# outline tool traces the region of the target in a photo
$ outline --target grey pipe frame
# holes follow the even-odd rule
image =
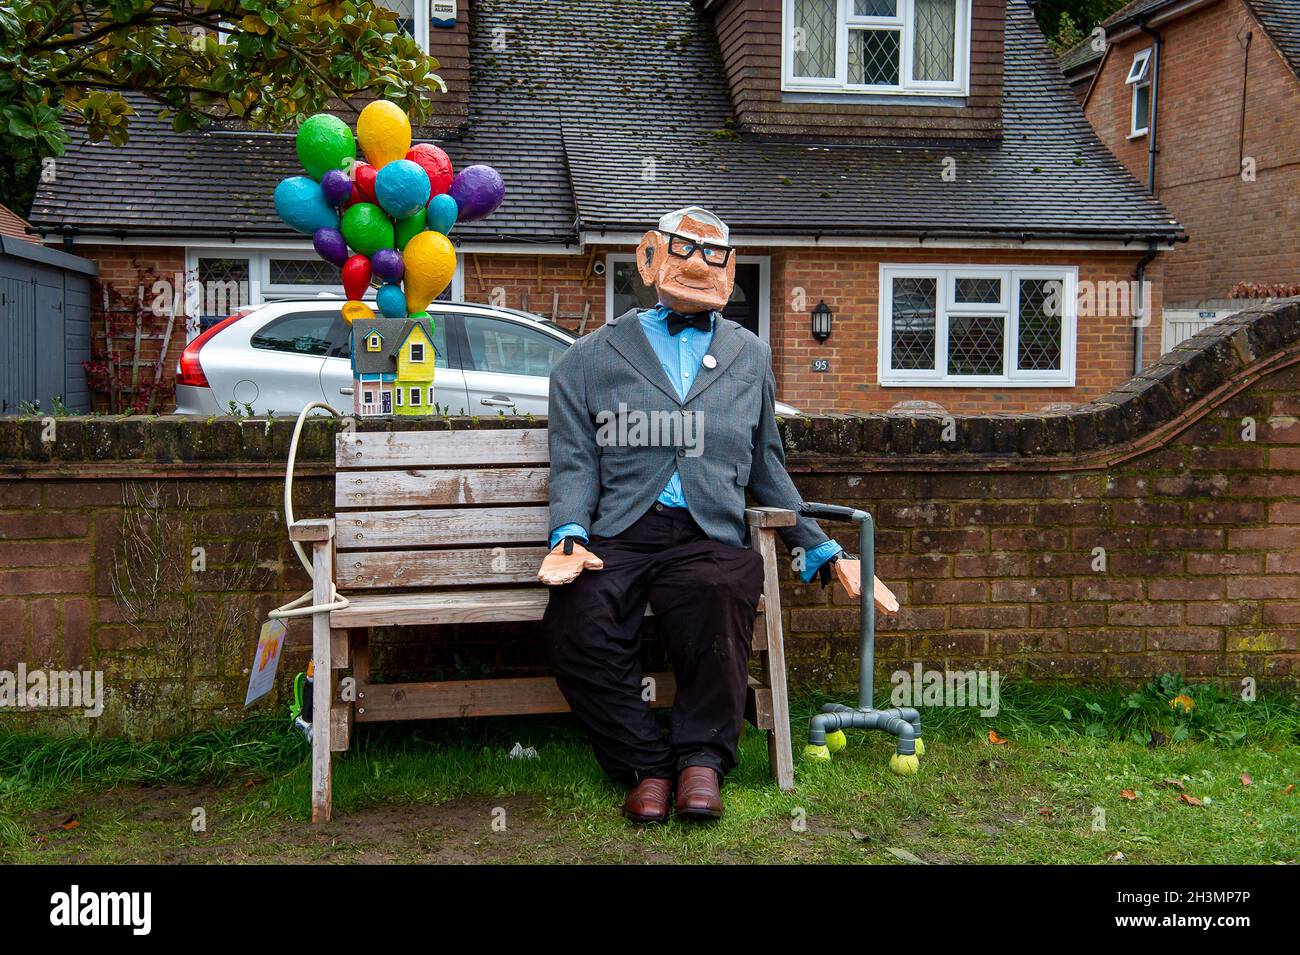
[[[855,522],[859,529],[859,551],[861,563],[861,593],[859,601],[859,691],[857,708],[837,703],[826,704],[810,722],[808,745],[825,746],[827,733],[843,729],[877,729],[898,736],[897,753],[901,755],[915,755],[915,741],[921,737],[921,720],[919,712],[913,708],[873,709],[875,619],[874,581],[875,571],[874,523],[869,512],[861,509],[807,502],[800,507],[803,513],[817,518]]]

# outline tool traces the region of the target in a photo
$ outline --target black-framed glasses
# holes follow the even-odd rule
[[[721,268],[726,266],[734,249],[728,246],[703,241],[674,233],[665,233],[668,240],[668,253],[680,258],[689,259],[698,249],[705,263]]]

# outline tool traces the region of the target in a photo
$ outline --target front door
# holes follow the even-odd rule
[[[381,400],[382,410],[382,414],[387,415],[392,413],[392,393],[389,391],[383,391]]]
[[[758,263],[737,263],[732,295],[723,311],[725,317],[740,324],[757,336],[761,337],[760,320],[760,303],[761,267]]]

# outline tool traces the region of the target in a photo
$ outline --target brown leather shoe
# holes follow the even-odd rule
[[[652,824],[666,822],[669,817],[672,780],[663,778],[646,778],[628,791],[622,811],[624,816],[631,822],[639,824]]]
[[[718,775],[712,768],[705,766],[688,766],[681,773],[677,781],[676,811],[678,815],[685,818],[701,820],[716,820],[723,815],[723,806],[719,789],[720,783]]]

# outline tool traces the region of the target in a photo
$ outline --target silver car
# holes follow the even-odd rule
[[[346,414],[354,408],[350,326],[342,319],[340,299],[316,299],[269,303],[223,320],[190,342],[183,351],[177,373],[177,414],[205,415],[237,413],[296,415],[311,401],[324,401]],[[577,339],[572,333],[550,321],[522,311],[467,303],[434,302],[430,309],[436,352],[434,401],[439,410],[450,414],[547,413],[549,373],[561,354]],[[799,412],[778,402],[777,413],[791,415]]]

